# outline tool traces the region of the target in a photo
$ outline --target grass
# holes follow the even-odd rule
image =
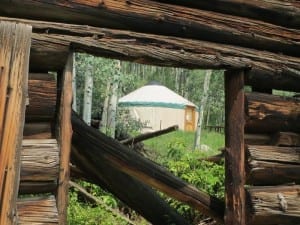
[[[163,158],[168,157],[168,153],[170,149],[170,147],[177,143],[181,149],[183,148],[187,151],[193,151],[195,133],[193,132],[176,131],[171,133],[145,141],[145,148],[151,151]],[[210,150],[200,152],[200,155],[206,156],[211,155],[218,154],[220,148],[224,147],[225,143],[225,138],[224,134],[213,132],[209,132],[203,129],[201,137],[201,145],[205,145],[209,146]]]

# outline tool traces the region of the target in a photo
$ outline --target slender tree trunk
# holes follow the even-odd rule
[[[108,123],[107,130],[107,135],[108,135],[113,138],[115,138],[116,120],[117,109],[118,95],[118,89],[120,80],[121,68],[121,63],[118,59],[117,63],[114,78],[113,76],[113,81],[111,82],[110,91],[111,94],[109,100],[107,118]]]
[[[203,120],[204,110],[208,97],[209,86],[211,74],[212,74],[212,70],[207,70],[205,76],[205,78],[203,88],[203,94],[200,105],[199,106],[199,115],[198,119],[197,128],[196,132],[195,137],[194,149],[200,149],[201,145],[201,132]]]
[[[107,82],[106,92],[105,95],[106,96],[104,102],[103,108],[102,117],[100,128],[100,132],[101,131],[106,134],[108,121],[107,123],[108,119],[108,111],[109,99],[110,93],[109,95],[110,89],[110,83],[111,83],[109,79]]]
[[[73,94],[72,107],[73,111],[77,112],[77,100],[76,97],[77,99],[76,91],[77,93],[76,82],[76,72],[75,57],[75,52],[73,55],[73,69],[72,86]]]
[[[93,81],[92,72],[93,69],[91,65],[89,65],[87,71],[85,75],[85,83],[84,94],[83,113],[83,119],[89,126],[91,123],[92,105],[92,97]]]

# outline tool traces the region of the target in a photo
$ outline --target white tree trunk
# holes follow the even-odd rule
[[[108,111],[108,124],[109,136],[112,136],[110,137],[115,138],[116,122],[117,109],[118,97],[118,89],[120,80],[121,68],[121,62],[118,60],[117,62],[115,76],[114,74],[113,81],[111,87],[111,95],[109,100]]]
[[[73,95],[72,108],[76,113],[77,111],[77,95],[76,80],[76,72],[75,57],[75,52],[73,55],[73,70],[72,85]]]
[[[212,70],[206,70],[205,78],[203,88],[203,94],[200,105],[199,106],[199,115],[197,125],[197,129],[195,135],[194,149],[201,149],[201,133],[203,121],[204,109],[205,108],[208,97],[209,86],[211,74],[212,74]]]
[[[83,112],[83,119],[89,126],[91,123],[92,105],[92,99],[93,81],[92,70],[93,70],[92,66],[89,66],[86,72],[85,77],[85,84],[84,93]]]
[[[107,86],[106,95],[102,117],[101,126],[101,131],[105,133],[107,135],[113,138],[115,138],[116,121],[117,110],[118,96],[118,91],[120,79],[121,71],[121,62],[117,61],[116,69],[114,74],[113,79],[109,80]]]

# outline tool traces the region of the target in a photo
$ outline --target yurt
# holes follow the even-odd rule
[[[157,82],[150,82],[150,83],[138,89],[119,99],[118,106],[129,110],[129,112],[133,118],[143,123],[144,127],[143,132],[150,131],[154,131],[164,129],[170,126],[178,125],[180,130],[189,131],[193,131],[196,129],[196,125],[198,116],[197,108],[195,104],[184,98],[168,88],[162,85]]]

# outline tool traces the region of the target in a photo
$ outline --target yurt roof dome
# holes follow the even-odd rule
[[[159,107],[176,108],[181,109],[187,106],[191,106],[196,107],[196,105],[188,100],[184,98],[168,88],[162,85],[155,81],[153,81],[148,84],[138,89],[119,99],[119,106],[124,107],[128,106]]]

